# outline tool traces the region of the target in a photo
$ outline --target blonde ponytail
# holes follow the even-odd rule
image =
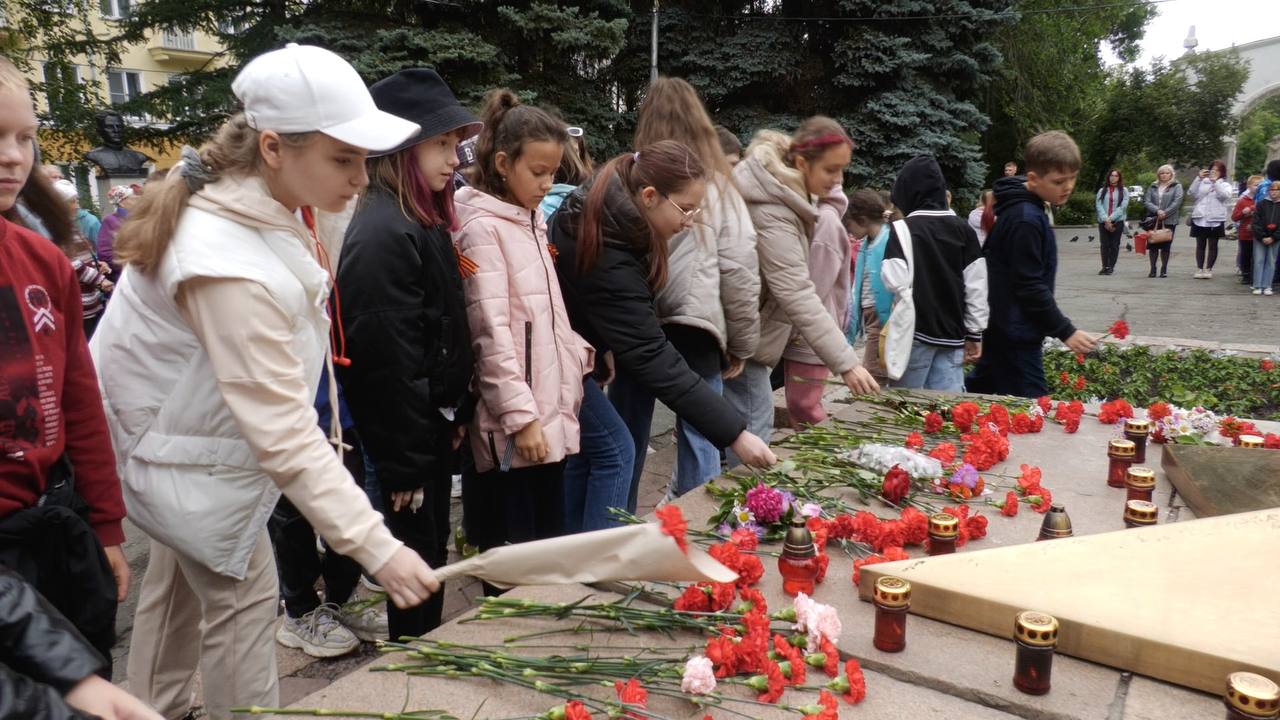
[[[158,267],[176,230],[177,225],[193,191],[184,172],[185,162],[173,169],[163,181],[148,183],[140,201],[119,229],[114,244],[116,257],[148,274]],[[213,138],[199,149],[198,154],[204,166],[199,174],[204,181],[215,182],[226,176],[247,176],[259,174],[261,157],[258,147],[260,132],[250,126],[242,113],[238,113],[224,123]],[[301,146],[310,140],[314,133],[280,134],[281,139],[289,146]]]

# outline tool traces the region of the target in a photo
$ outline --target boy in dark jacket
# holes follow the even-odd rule
[[[1043,204],[1064,205],[1073,191],[1082,162],[1079,149],[1070,136],[1060,131],[1051,131],[1032,137],[1025,150],[1026,176],[1003,177],[994,184],[997,220],[984,247],[988,274],[991,317],[983,337],[983,355],[967,380],[967,389],[972,392],[1014,395],[1033,398],[1050,394],[1043,370],[1042,341],[1047,335],[1060,339],[1075,353],[1088,353],[1098,346],[1094,338],[1076,328],[1055,304],[1054,291],[1058,261],[1055,237]]]
[[[988,319],[986,264],[975,231],[948,208],[946,182],[935,158],[923,154],[907,162],[898,176],[891,195],[893,204],[906,214],[905,224],[910,232],[909,238],[900,237],[895,226],[890,231],[881,273],[886,287],[896,293],[910,290],[914,302],[915,332],[905,373],[893,383],[895,387],[929,389],[962,392],[964,388],[964,362],[975,360],[981,355],[982,334]],[[906,244],[910,244],[912,262],[907,261]]]

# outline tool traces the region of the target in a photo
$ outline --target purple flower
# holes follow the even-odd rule
[[[978,472],[974,466],[965,462],[954,472],[950,479],[950,483],[954,485],[961,485],[971,489],[975,488],[979,477]]]
[[[746,506],[758,521],[765,524],[772,524],[781,519],[786,506],[783,493],[773,488],[768,487],[759,483],[755,488],[748,491],[746,495]]]
[[[822,513],[822,507],[816,503],[809,502],[804,504],[800,509],[800,513],[804,516],[810,518],[820,517]]]

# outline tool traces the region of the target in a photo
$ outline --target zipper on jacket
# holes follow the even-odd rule
[[[532,344],[533,326],[531,321],[526,321],[525,326],[525,381],[532,392],[533,371],[532,370]]]
[[[536,232],[536,210],[530,210],[530,230],[539,254],[540,261],[543,267],[547,286],[549,303],[551,304],[550,314],[553,344],[556,351],[556,364],[560,363],[560,348],[558,342],[558,334],[556,330],[556,323],[552,283],[552,271],[548,268],[544,254],[546,250],[539,241]],[[530,364],[531,353],[526,354],[526,378],[531,388],[531,369]],[[527,348],[531,347],[531,325],[525,338]]]

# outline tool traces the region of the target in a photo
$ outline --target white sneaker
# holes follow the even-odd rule
[[[1205,279],[1205,272],[1201,268],[1196,270],[1193,277],[1196,279]]]
[[[1274,292],[1272,288],[1269,287],[1264,289],[1262,294],[1268,296],[1270,296],[1274,294]]]
[[[450,497],[453,499],[457,499],[462,497],[462,476],[459,474],[451,476],[451,490]]]
[[[1256,288],[1255,287],[1252,291],[1252,295],[1262,295],[1263,293],[1262,289]]]
[[[360,579],[360,584],[368,590],[372,592],[379,593],[385,592],[384,588],[371,578],[363,573],[362,572]]]
[[[374,642],[387,639],[389,635],[388,617],[385,609],[386,596],[380,596],[373,598],[349,602],[340,607],[338,620],[360,640],[368,642]]]
[[[1210,268],[1210,270],[1205,270],[1204,274],[1204,278],[1207,279],[1212,279],[1213,277],[1213,272]]]
[[[336,605],[326,603],[300,618],[295,618],[285,615],[276,633],[277,642],[284,646],[301,650],[308,655],[319,658],[335,657],[349,653],[360,645],[360,640],[338,620],[339,609]]]

